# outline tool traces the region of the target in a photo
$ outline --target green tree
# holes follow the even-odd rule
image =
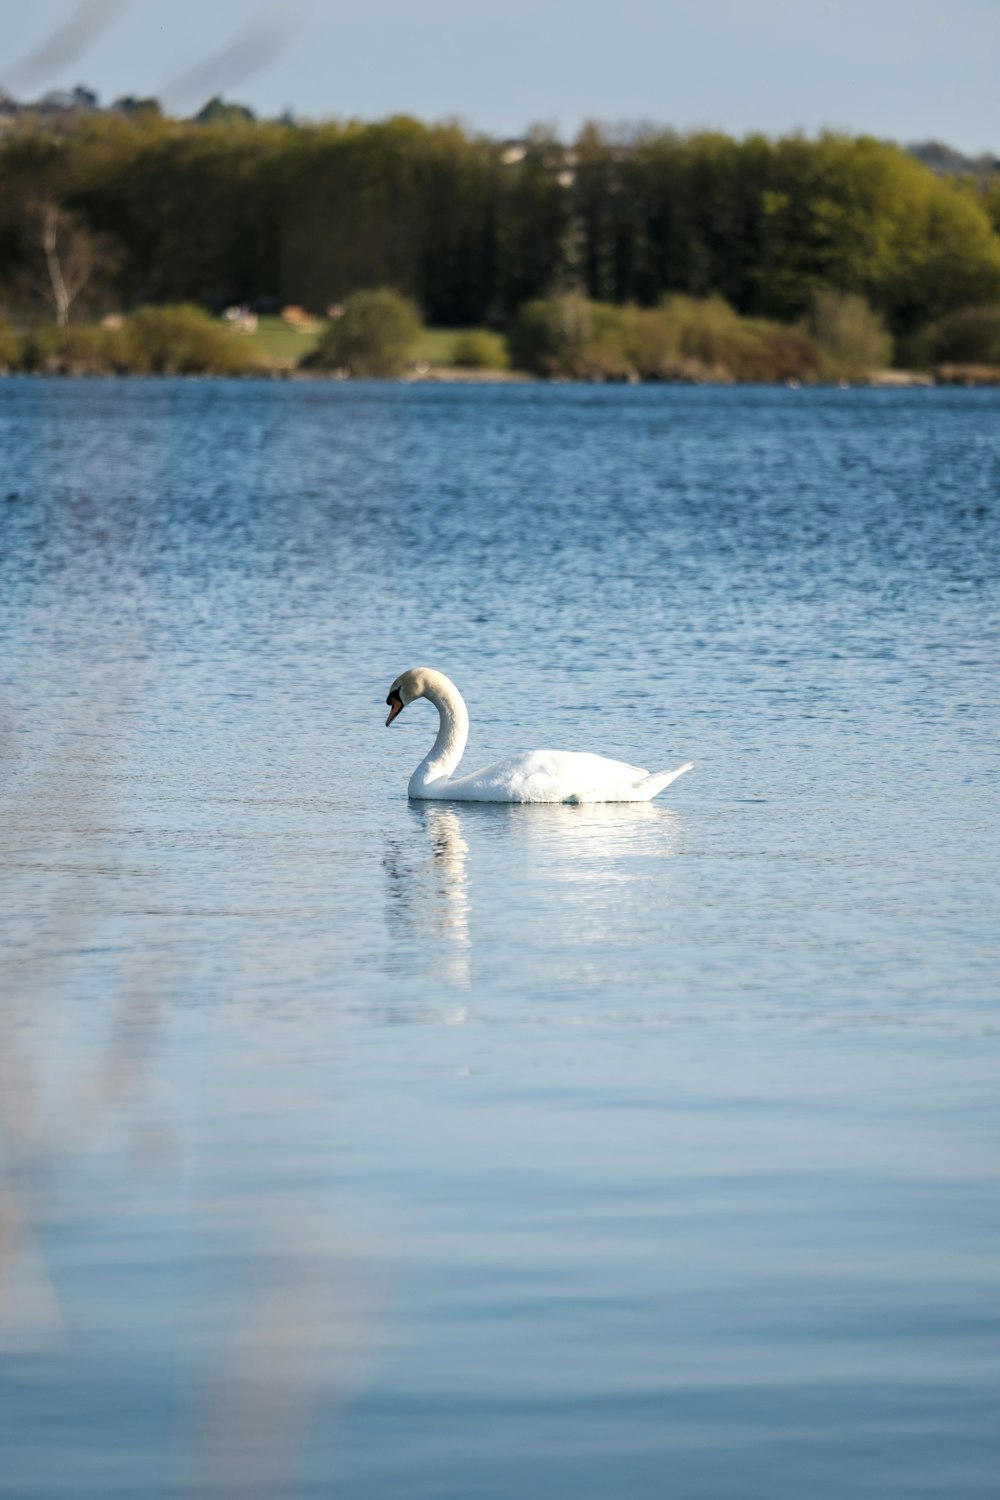
[[[503,163],[498,176],[495,221],[497,269],[495,295],[483,309],[480,318],[499,310],[511,317],[526,301],[537,299],[574,281],[567,259],[572,223],[572,205],[565,182],[560,182],[560,174],[565,171],[563,148],[550,132],[535,129],[522,145],[523,155],[510,154],[513,158]]]
[[[815,142],[793,137],[773,144],[760,197],[762,228],[749,308],[789,319],[806,311],[815,292],[825,286],[864,295],[898,333],[905,333],[926,317],[1000,290],[1000,246],[982,209],[953,183],[940,179],[897,148],[870,139],[828,135]]]
[[[429,126],[404,116],[373,123],[179,122],[138,108],[83,115],[66,135],[37,119],[0,137],[0,274],[8,284],[32,252],[23,228],[26,199],[48,198],[75,215],[88,232],[110,236],[123,251],[116,284],[123,303],[184,300],[212,307],[257,300],[298,302],[318,312],[369,285],[392,285],[416,301],[433,322],[462,327],[512,317],[524,303],[575,290],[596,304],[656,306],[664,295],[720,296],[741,314],[792,322],[804,318],[822,289],[862,296],[900,338],[962,306],[985,304],[1000,296],[1000,191],[991,180],[942,179],[895,147],[868,138],[839,136],[733,139],[721,134],[613,133],[591,123],[568,148],[548,131],[534,130],[521,142],[498,142],[451,125]]]

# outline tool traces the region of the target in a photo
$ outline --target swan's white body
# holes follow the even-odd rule
[[[392,686],[387,701],[391,708],[388,725],[408,703],[426,696],[439,710],[439,731],[433,747],[410,778],[408,792],[410,799],[513,803],[584,803],[649,801],[691,767],[690,762],[670,771],[651,774],[642,768],[591,753],[541,750],[509,756],[476,772],[457,777],[452,774],[460,763],[468,739],[469,721],[466,706],[456,686],[445,675],[430,668],[417,668],[401,675]]]

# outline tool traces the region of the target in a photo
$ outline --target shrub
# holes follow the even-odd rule
[[[644,327],[646,355],[657,350],[654,334],[659,324],[658,372],[642,369],[640,373],[670,378],[751,382],[815,378],[821,367],[821,355],[813,340],[800,330],[763,319],[742,318],[720,297],[697,299],[680,295],[667,298]]]
[[[742,318],[720,297],[668,297],[656,311],[661,324],[661,345],[667,358],[676,360],[676,367],[665,372],[693,380],[769,381],[782,380],[814,380],[822,364],[818,348],[804,332],[760,318]]]
[[[356,377],[391,377],[401,373],[421,327],[416,309],[410,301],[389,288],[379,288],[356,293],[347,300],[343,314],[326,329],[316,349],[303,363],[321,369],[341,369]]]
[[[84,375],[127,373],[131,367],[127,336],[122,329],[111,329],[96,325],[76,324],[54,331],[48,331],[42,342],[45,351],[41,367],[48,372]]]
[[[632,306],[624,310],[624,321],[626,344],[634,368],[642,379],[657,380],[682,378],[685,373],[680,334],[675,322],[667,316],[664,308],[643,309]]]
[[[111,351],[107,341],[107,331],[99,327],[83,324],[73,324],[59,329],[53,342],[45,366],[61,372],[85,374],[102,373],[108,369]]]
[[[16,364],[25,371],[56,374],[179,373],[240,374],[259,367],[253,354],[238,338],[195,306],[146,307],[130,317],[122,328],[73,323],[61,329],[51,325],[36,326],[14,343],[13,359],[4,355],[5,344],[0,331],[0,364]]]
[[[21,356],[20,342],[9,326],[5,318],[0,313],[0,373],[19,367]]]
[[[119,335],[121,364],[116,368],[126,368],[135,373],[168,374],[241,374],[260,367],[256,357],[239,336],[211,318],[198,307],[186,304],[143,307],[126,321],[123,338]],[[105,330],[111,336],[117,331]]]
[[[521,308],[511,331],[510,344],[512,362],[519,368],[543,375],[583,379],[622,379],[636,374],[626,348],[624,310],[571,293],[548,299],[530,302]]]
[[[569,374],[591,330],[590,305],[584,297],[573,294],[552,298],[529,301],[520,308],[512,326],[509,341],[512,362],[517,368],[543,375]]]
[[[930,364],[975,364],[989,366],[1000,366],[1000,304],[987,304],[963,308],[938,320],[925,329],[917,342],[916,353],[918,362]]]
[[[742,335],[740,319],[731,307],[719,296],[702,299],[676,295],[665,299],[658,310],[667,343],[679,349],[684,373],[699,378],[741,379],[741,374],[734,366],[739,363],[746,340]]]
[[[815,291],[803,327],[821,348],[826,373],[837,377],[858,378],[883,368],[891,361],[892,341],[881,319],[860,295],[828,289]]]
[[[716,297],[701,300],[683,296],[669,297],[657,309],[619,308],[573,296],[529,303],[516,320],[511,339],[513,358],[520,366],[544,374],[589,379],[675,379],[731,381],[765,381],[815,378],[823,365],[819,348],[804,331],[764,320],[741,318],[725,301]]]
[[[590,306],[589,330],[579,351],[576,367],[570,372],[578,378],[605,380],[637,379],[637,372],[628,349],[625,309],[594,301]]]
[[[452,361],[455,366],[472,369],[500,370],[507,368],[508,358],[505,341],[498,335],[485,329],[474,329],[460,335],[455,341],[452,353]]]

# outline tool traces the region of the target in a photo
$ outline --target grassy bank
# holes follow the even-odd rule
[[[326,320],[316,320],[313,326],[302,330],[290,326],[277,316],[263,316],[258,319],[255,331],[244,338],[262,364],[278,369],[295,369],[314,352],[327,325]],[[464,338],[486,331],[466,328],[444,328],[422,327],[409,355],[410,362],[414,367],[426,366],[430,369],[438,370],[457,367],[456,351]]]
[[[288,325],[279,316],[261,316],[254,333],[243,336],[262,364],[279,369],[294,369],[314,352],[327,325],[325,320],[316,320],[313,326],[302,331]],[[464,338],[486,331],[466,328],[442,328],[422,327],[408,358],[415,367],[424,366],[437,370],[456,367],[460,363],[456,358],[456,351]]]
[[[318,319],[311,327],[299,329],[286,323],[278,316],[261,316],[253,333],[240,336],[262,365],[278,369],[293,369],[315,349],[325,324]]]

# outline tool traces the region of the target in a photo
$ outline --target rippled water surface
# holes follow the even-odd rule
[[[0,1010],[0,1493],[22,1500],[254,1496],[407,1500],[845,1500],[995,1500],[1000,1464],[998,673],[1000,641],[1000,395],[980,392],[0,381],[0,765],[3,998]],[[471,709],[470,767],[516,748],[597,749],[657,770],[690,758],[697,766],[651,807],[410,806],[405,783],[433,737],[434,710],[417,703],[387,732],[383,699],[397,672],[427,662],[455,678]]]

